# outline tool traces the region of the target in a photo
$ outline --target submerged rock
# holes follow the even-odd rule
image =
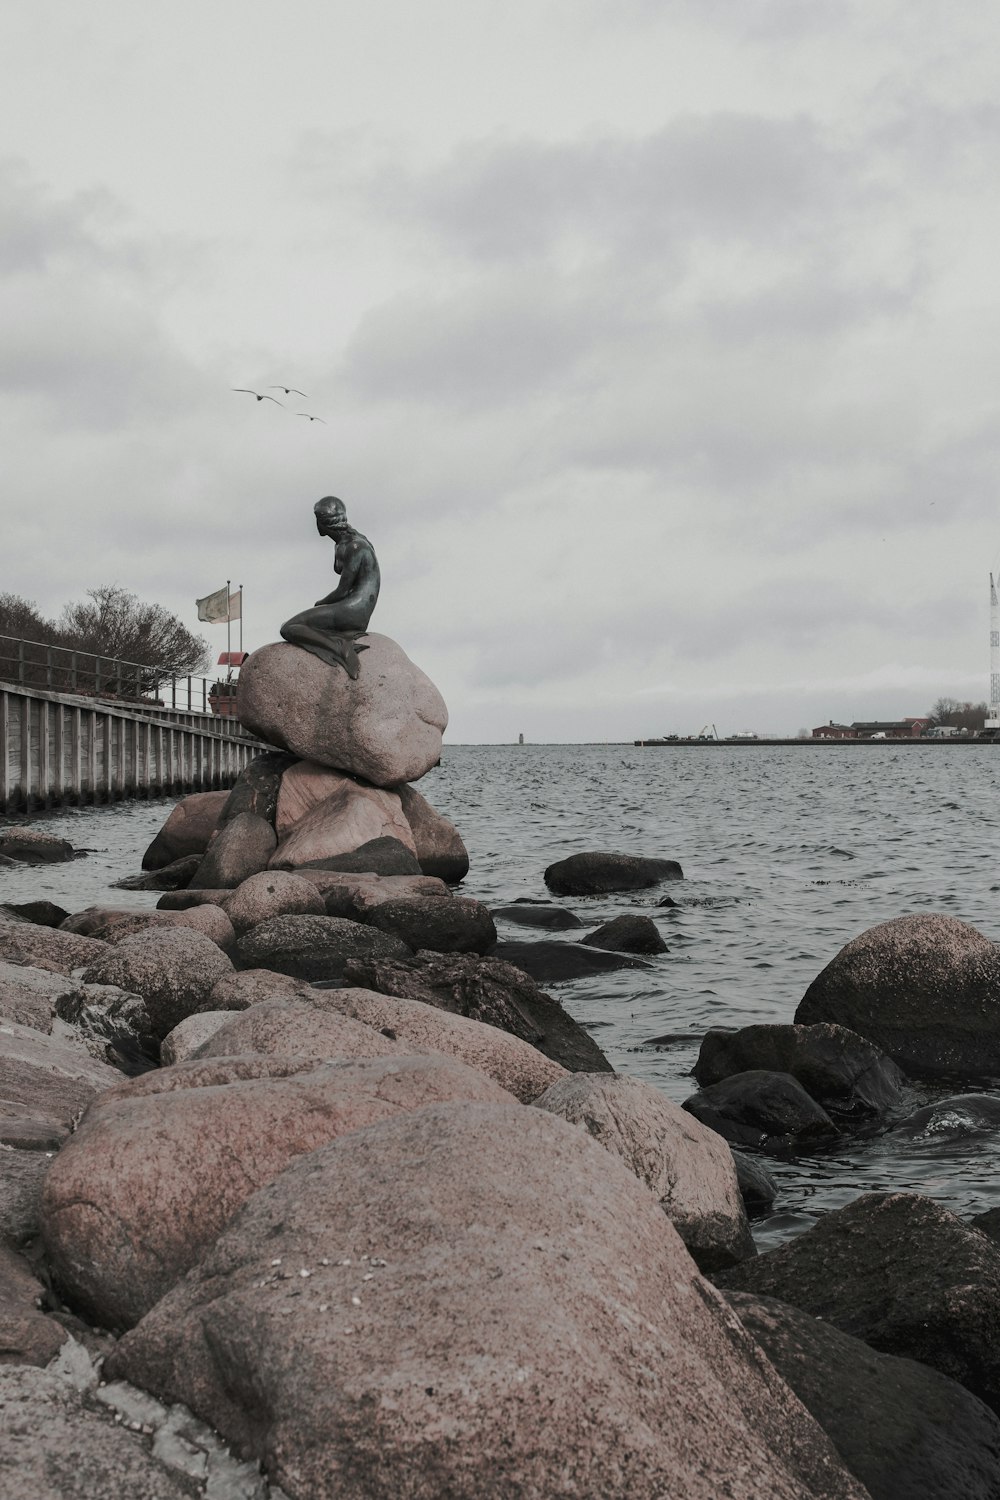
[[[531,942],[505,941],[497,943],[493,953],[496,958],[521,969],[539,983],[556,983],[627,968],[645,969],[650,966],[640,959],[620,952],[611,952],[553,939],[542,939]]]
[[[1000,1421],[987,1406],[954,1380],[914,1360],[875,1351],[869,1345],[792,1306],[772,1298],[731,1291],[728,1300],[749,1333],[836,1446],[842,1460],[875,1500],[989,1500],[996,1494],[1000,1463]]]
[[[813,1228],[777,1249],[714,1276],[725,1289],[778,1298],[883,1351],[917,1360],[960,1382],[996,1412],[1000,1407],[1000,1248],[942,1206],[919,1194],[869,1193],[821,1218]]]
[[[545,884],[558,895],[583,896],[652,887],[666,880],[683,879],[682,867],[674,860],[653,858],[617,853],[591,851],[570,856],[549,866],[544,873]]]
[[[710,1128],[735,1144],[772,1150],[782,1150],[836,1139],[841,1132],[824,1109],[810,1097],[791,1074],[764,1070],[750,1070],[729,1077],[696,1093],[684,1101],[682,1107]]]
[[[1000,1077],[1000,950],[972,926],[945,915],[903,916],[877,925],[845,945],[808,988],[793,1018],[801,1025],[830,1022],[852,1029],[882,1049],[911,1077]]]
[[[605,923],[581,940],[584,944],[606,951],[639,954],[656,954],[668,952],[669,948],[651,918],[636,914],[623,914]]]
[[[550,930],[562,930],[582,927],[583,923],[573,912],[552,903],[516,902],[510,905],[495,909],[493,915],[495,919],[519,925]]]
[[[842,1026],[818,1022],[813,1025],[760,1024],[733,1030],[714,1028],[705,1034],[693,1074],[704,1088],[736,1073],[760,1069],[791,1074],[826,1111],[840,1119],[880,1116],[901,1100],[906,1081],[901,1069],[876,1046]]]
[[[69,842],[32,828],[22,827],[0,828],[0,855],[20,863],[48,863],[63,862],[76,858],[78,853]]]

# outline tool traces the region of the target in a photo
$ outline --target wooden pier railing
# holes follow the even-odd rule
[[[236,720],[194,710],[154,705],[117,705],[85,697],[0,681],[0,815],[72,804],[113,802],[124,798],[174,795],[231,786],[247,763],[265,747],[244,733]]]

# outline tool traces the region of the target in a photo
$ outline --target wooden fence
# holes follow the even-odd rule
[[[123,798],[174,795],[231,786],[247,763],[265,747],[244,733],[236,720],[167,708],[126,709],[96,700],[0,682],[0,815],[71,804],[112,802]]]

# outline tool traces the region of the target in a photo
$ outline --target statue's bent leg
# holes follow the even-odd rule
[[[306,622],[306,617],[315,612],[306,611],[281,625],[280,632],[283,639],[290,643],[308,651],[329,665],[342,667],[352,680],[358,678],[360,665],[355,647],[349,636],[343,636],[326,632]]]

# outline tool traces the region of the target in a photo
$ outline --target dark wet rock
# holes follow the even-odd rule
[[[895,1124],[885,1139],[907,1139],[941,1143],[994,1133],[1000,1126],[1000,1098],[994,1095],[966,1094],[936,1100],[913,1111]]]
[[[250,877],[266,869],[277,844],[277,839],[272,825],[252,812],[245,812],[238,815],[224,826],[211,841],[190,883],[197,888],[217,888],[234,889]]]
[[[619,1074],[566,1074],[534,1101],[534,1105],[586,1130],[648,1186],[679,1233],[699,1268],[709,1272],[756,1254],[730,1149],[716,1133],[698,1123],[651,1085]]]
[[[41,1312],[38,1305],[43,1295],[43,1287],[32,1272],[28,1262],[0,1239],[0,1365],[31,1365],[43,1367],[57,1355],[67,1336],[66,1330],[53,1319]]]
[[[10,827],[0,830],[0,854],[19,863],[53,863],[69,861],[77,857],[77,852],[69,842],[29,828]]]
[[[730,1291],[727,1298],[743,1324],[778,1371],[833,1442],[846,1466],[866,1487],[873,1500],[995,1500],[1000,1476],[1000,1421],[986,1405],[957,1382],[912,1359],[877,1352],[867,1344],[794,1307],[773,1298]]]
[[[553,983],[581,978],[625,968],[645,969],[650,966],[641,960],[622,953],[613,953],[555,939],[542,939],[531,942],[506,941],[497,944],[491,956],[516,966],[540,983]]]
[[[178,891],[187,888],[201,864],[202,856],[197,853],[183,856],[160,868],[136,875],[123,878],[114,883],[116,888],[127,890],[143,890],[167,892]]]
[[[800,1024],[830,1022],[850,1028],[880,1047],[910,1076],[975,1078],[1000,1077],[1000,949],[970,925],[950,917],[933,915],[903,916],[869,929],[846,945],[809,986],[793,1018]]]
[[[490,911],[481,903],[469,898],[449,894],[445,896],[418,896],[382,901],[360,916],[366,924],[397,936],[413,951],[421,949],[444,953],[486,953],[496,944],[496,930]]]
[[[583,927],[583,923],[573,912],[552,903],[539,903],[519,901],[513,904],[493,910],[494,919],[508,922],[518,925],[551,930],[563,930]]]
[[[968,1220],[969,1225],[985,1235],[1000,1245],[1000,1206],[986,1211],[974,1216]]]
[[[876,1046],[842,1026],[820,1023],[812,1025],[758,1024],[735,1030],[714,1028],[704,1035],[693,1075],[704,1088],[736,1073],[760,1069],[792,1074],[813,1099],[838,1120],[881,1116],[901,1101],[906,1081],[899,1067]]]
[[[344,983],[408,999],[417,1000],[493,1025],[536,1046],[545,1055],[572,1072],[612,1072],[610,1063],[590,1036],[555,999],[544,992],[523,971],[492,956],[441,955],[424,952],[402,961],[375,959],[351,961],[346,968]]]
[[[164,893],[156,903],[156,909],[163,911],[185,911],[200,905],[223,905],[232,892],[226,888],[191,888]]]
[[[265,968],[307,981],[321,980],[346,983],[346,968],[351,960],[405,958],[412,952],[407,945],[392,935],[350,920],[318,915],[286,915],[269,919],[246,933],[237,941],[236,956],[240,968]]]
[[[658,908],[676,909],[680,907],[680,904],[670,896],[665,896],[655,903]]]
[[[752,1216],[769,1210],[778,1195],[777,1181],[758,1158],[738,1149],[731,1148],[741,1194],[748,1213]]]
[[[583,896],[652,887],[665,881],[683,879],[681,865],[674,860],[650,858],[626,854],[605,852],[587,852],[573,855],[549,866],[544,873],[545,884],[558,895]]]
[[[446,818],[429,804],[423,796],[411,785],[403,784],[395,789],[401,801],[403,813],[412,831],[420,870],[423,874],[438,877],[450,884],[458,884],[469,870],[469,856],[458,829]]]
[[[69,914],[64,908],[48,900],[41,899],[22,903],[6,903],[6,909],[22,919],[43,926],[57,928]]]
[[[283,774],[298,759],[294,755],[276,750],[262,753],[253,759],[239,775],[220,814],[218,825],[220,829],[245,812],[253,814],[274,827],[279,793]]]
[[[142,869],[146,871],[159,869],[186,855],[204,853],[230,794],[226,790],[192,794],[180,799],[174,807],[160,830],[145,852],[142,861]]]
[[[632,914],[623,914],[605,923],[581,940],[585,944],[605,951],[638,954],[657,954],[670,951],[652,919],[644,915]]]
[[[685,1100],[682,1107],[734,1144],[772,1150],[783,1150],[836,1139],[840,1133],[837,1126],[823,1108],[813,1100],[790,1074],[764,1070],[750,1070],[727,1078],[696,1093]]]
[[[1000,1247],[930,1198],[907,1193],[869,1193],[821,1218],[813,1228],[779,1248],[719,1274],[713,1279],[725,1289],[778,1298],[885,1352],[917,1360],[962,1383],[996,1412],[1000,1406]]]
[[[148,1011],[142,997],[114,985],[80,983],[55,1000],[55,1012],[59,1019],[71,1025],[91,1055],[130,1075],[156,1065],[157,1050]]]
[[[310,861],[294,868],[298,870],[312,869],[346,873],[369,873],[384,876],[407,875],[418,875],[422,873],[420,865],[413,853],[397,839],[386,836],[370,840],[353,851]]]
[[[317,883],[317,888],[322,892],[327,915],[346,917],[352,920],[365,921],[376,906],[383,902],[426,896],[437,898],[450,898],[451,893],[448,886],[438,878],[421,875],[378,876],[372,873],[355,873],[299,870],[300,877]]]
[[[477,1500],[487,1496],[602,1497],[661,1500],[666,1492],[699,1500],[864,1500],[821,1431],[759,1353],[723,1300],[704,1283],[649,1190],[582,1131],[523,1105],[463,1102],[410,1111],[352,1132],[302,1157],[251,1199],[200,1263],[111,1352],[104,1372],[190,1406],[246,1455],[266,1460],[271,1479],[304,1500],[432,1496]]]

